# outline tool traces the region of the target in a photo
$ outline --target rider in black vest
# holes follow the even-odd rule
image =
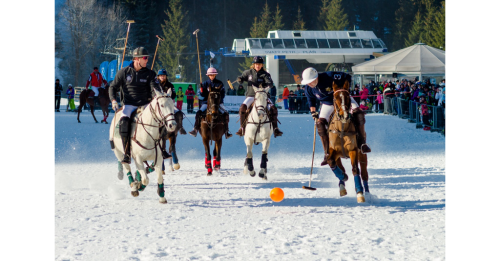
[[[113,109],[117,111],[119,107],[115,98],[118,91],[120,91],[123,105],[122,116],[119,123],[119,130],[124,149],[124,157],[121,162],[131,164],[130,153],[130,128],[131,124],[130,115],[140,106],[144,106],[151,102],[151,101],[154,96],[154,89],[161,91],[155,79],[156,75],[154,72],[146,67],[149,56],[150,56],[144,47],[138,47],[133,52],[133,62],[128,66],[121,69],[116,75],[110,86],[109,94]]]
[[[247,81],[248,83],[246,94],[246,99],[240,107],[239,111],[240,117],[240,128],[235,135],[244,136],[244,134],[246,123],[246,113],[248,108],[252,103],[254,101],[255,93],[252,86],[257,87],[273,87],[273,82],[271,76],[268,72],[264,70],[263,63],[264,62],[263,57],[257,56],[253,58],[253,63],[250,69],[243,72],[241,76],[237,77],[237,82],[241,84],[243,81]],[[270,114],[270,120],[272,124],[274,131],[274,137],[282,136],[283,132],[281,132],[277,126],[277,120],[278,113],[277,109],[273,103],[268,99],[268,107]]]

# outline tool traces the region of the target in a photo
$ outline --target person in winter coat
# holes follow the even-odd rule
[[[246,91],[243,86],[244,85],[239,85],[237,92],[237,96],[244,96]]]
[[[122,139],[124,151],[124,156],[121,162],[131,164],[130,149],[131,126],[132,120],[130,119],[131,115],[139,106],[143,106],[149,104],[153,98],[155,90],[162,92],[155,78],[157,74],[146,67],[149,56],[148,51],[143,47],[138,47],[133,52],[133,62],[129,66],[125,67],[118,71],[115,78],[112,82],[109,89],[109,96],[112,103],[113,110],[117,111],[119,107],[115,97],[117,93],[121,93],[123,96],[121,100],[123,104],[122,116],[119,121],[119,133]]]
[[[55,84],[55,111],[58,112],[59,112],[61,96],[61,92],[63,91],[63,87],[62,86],[59,82],[59,79],[56,79]]]
[[[239,111],[240,117],[240,128],[236,134],[243,137],[245,133],[247,110],[254,100],[255,93],[253,87],[271,87],[273,83],[271,76],[264,68],[264,59],[260,56],[255,56],[253,59],[252,65],[250,69],[243,72],[241,76],[237,77],[237,82],[241,84],[244,81],[248,82],[248,85],[246,93],[246,98],[243,103],[240,107]],[[277,125],[278,117],[278,111],[275,105],[268,99],[268,104],[267,108],[269,112],[269,116],[272,126],[274,130],[274,137],[282,136],[283,132],[281,132]]]
[[[95,97],[98,97],[99,93],[99,88],[101,88],[102,84],[102,83],[107,84],[107,81],[104,79],[103,78],[101,74],[98,70],[98,67],[94,67],[94,70],[90,75],[87,81],[86,86],[86,90],[87,90],[89,85],[90,85]]]
[[[75,92],[72,86],[72,84],[68,84],[68,88],[66,92],[68,99],[68,105],[66,111],[74,111],[75,109],[74,98]],[[67,109],[69,108],[70,110]]]
[[[290,93],[288,87],[286,86],[284,86],[284,88],[282,96],[284,104],[284,108],[287,109],[288,109],[289,105],[289,103],[288,105],[289,101],[288,98]]]
[[[359,86],[357,85],[355,85],[354,90],[351,91],[350,94],[357,103],[360,104],[361,99],[360,95],[361,97],[360,89],[359,91]]]
[[[362,90],[360,92],[361,98],[360,96],[361,101],[365,101],[366,102],[368,98],[369,92],[368,88],[364,85],[362,85]]]
[[[288,110],[289,110],[291,114],[296,113],[296,99],[297,95],[295,94],[293,90],[292,90],[290,91],[289,92],[288,99],[289,103],[288,106]]]
[[[361,101],[360,108],[364,111],[370,110],[369,109],[369,107],[365,105],[365,101],[363,101],[365,100]]]
[[[442,93],[438,102],[438,106],[442,106],[445,107],[445,88],[443,88],[442,91]]]
[[[182,89],[182,87],[178,87],[178,90],[176,94],[177,104],[177,106],[176,106],[178,110],[182,110],[182,106],[184,97],[184,93]]]
[[[374,107],[375,107],[375,112],[380,113],[378,112],[383,112],[383,96],[380,90],[377,93],[377,95]]]
[[[189,113],[193,113],[193,108],[194,96],[195,94],[192,85],[189,85],[188,88],[185,93],[186,97],[187,105],[187,112]]]
[[[199,87],[200,94],[203,98],[203,100],[200,99],[201,107],[196,113],[195,122],[193,130],[189,132],[195,138],[200,130],[201,124],[201,120],[204,114],[207,109],[207,105],[210,92],[216,91],[216,87],[221,89],[218,90],[221,96],[219,107],[219,112],[221,112],[222,116],[225,120],[224,124],[226,132],[225,133],[226,139],[231,137],[232,135],[229,130],[228,126],[229,120],[229,114],[226,110],[224,106],[224,102],[225,92],[224,83],[216,78],[216,76],[218,73],[216,69],[211,66],[207,71],[207,75],[210,79],[206,81]]]
[[[269,91],[270,99],[273,105],[277,104],[276,103],[275,100],[276,102],[276,93],[277,95],[276,87],[274,84]]]

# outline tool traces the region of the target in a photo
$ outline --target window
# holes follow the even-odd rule
[[[283,39],[283,42],[285,46],[285,48],[296,48],[295,45],[294,40],[292,39]]]
[[[340,48],[340,45],[338,39],[328,39],[328,41],[330,48]]]
[[[285,47],[283,43],[283,40],[281,39],[271,39],[272,44],[274,48],[283,48]]]
[[[261,44],[259,40],[260,39],[248,39],[250,46],[250,48],[259,49],[261,49]]]
[[[356,37],[356,33],[354,32],[348,32],[348,36],[351,37]]]
[[[317,41],[319,48],[329,48],[328,42],[327,39],[317,39]]]
[[[318,43],[317,45],[316,39],[306,39],[306,41],[308,48],[318,48]]]
[[[293,36],[296,37],[301,37],[301,32],[293,32]]]
[[[275,33],[270,33],[270,38],[276,38],[275,35]]]
[[[352,48],[362,48],[361,40],[359,39],[350,39]]]
[[[378,40],[379,39],[371,39],[371,40],[373,44],[374,48],[382,48],[382,46]]]
[[[261,45],[263,50],[264,49],[271,49],[273,48],[271,43],[271,39],[270,39],[264,38],[266,39],[260,39]]]
[[[370,40],[371,39],[363,39],[361,41],[364,49],[365,48],[373,48],[372,44]]]
[[[294,39],[296,47],[297,48],[307,48],[307,46],[305,40],[306,39]]]
[[[380,39],[378,39],[382,45],[383,48],[387,48],[387,47],[384,42]]]
[[[341,48],[351,48],[350,42],[349,39],[339,39],[340,44]]]

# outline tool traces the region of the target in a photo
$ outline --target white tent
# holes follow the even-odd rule
[[[391,75],[394,73],[398,73],[398,75],[413,75],[420,76],[421,80],[423,75],[445,75],[445,52],[439,49],[420,43],[414,45],[389,54],[357,65],[352,67],[353,73],[356,75]]]

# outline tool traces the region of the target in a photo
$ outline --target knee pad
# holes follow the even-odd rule
[[[325,136],[329,134],[328,133],[327,128],[328,124],[326,120],[327,119],[321,118],[317,121],[316,126],[318,130],[318,134],[321,136]]]
[[[129,117],[123,117],[120,119],[119,126],[119,130],[120,134],[124,135],[128,135],[129,131],[129,127],[130,119]]]

